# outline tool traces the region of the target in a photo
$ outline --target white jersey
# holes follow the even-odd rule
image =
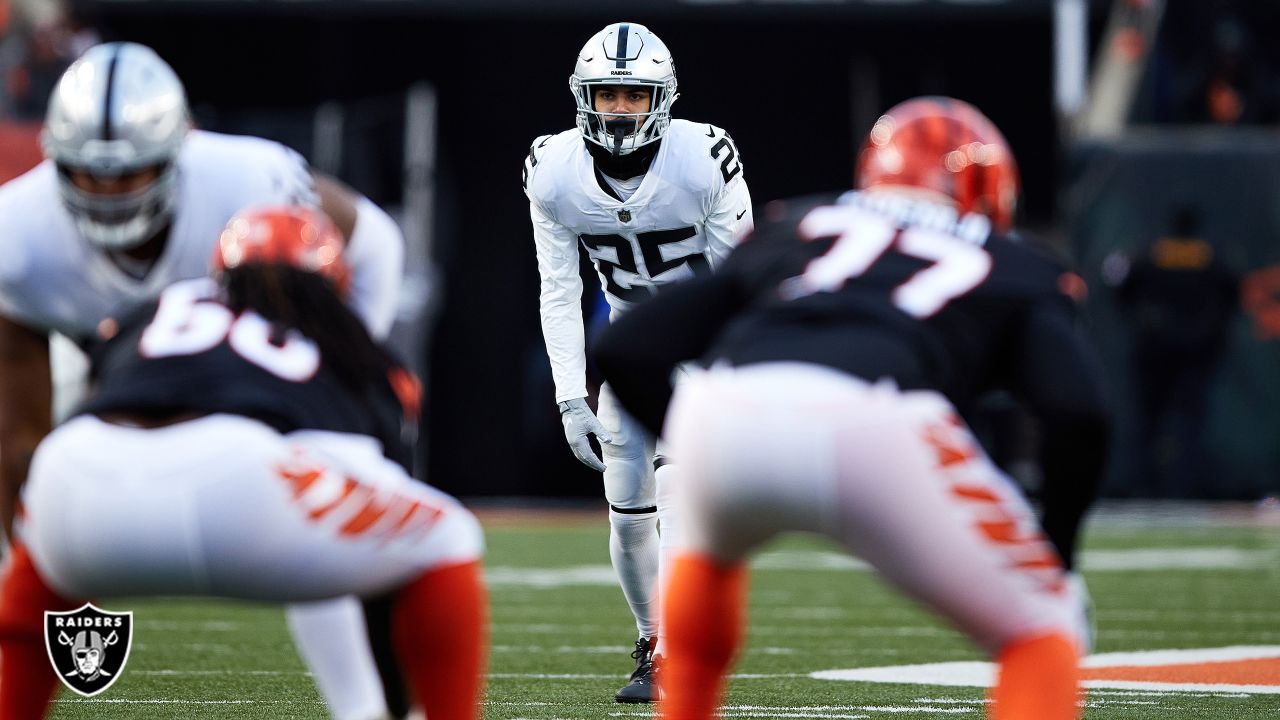
[[[217,238],[228,220],[244,207],[277,204],[317,204],[309,167],[299,154],[282,145],[265,139],[191,131],[177,160],[177,195],[169,238],[161,255],[142,277],[132,277],[81,236],[59,198],[56,167],[48,160],[0,188],[0,298],[0,313],[34,329],[58,332],[80,342],[93,337],[100,322],[158,296],[161,290],[175,281],[207,275]],[[354,292],[387,292],[386,283],[360,283],[362,275],[385,277],[383,261],[400,262],[398,253],[358,252],[351,247]],[[356,297],[351,303],[356,309],[378,307],[380,313],[394,313],[395,303]],[[370,327],[390,326],[390,319],[364,317]]]
[[[753,225],[751,200],[735,145],[725,131],[712,125],[673,120],[640,184],[627,197],[598,170],[577,129],[535,139],[525,163],[525,190],[529,200],[541,282],[540,307],[543,331],[555,381],[557,402],[586,396],[584,335],[580,301],[582,290],[578,257],[579,242],[585,248],[597,271],[613,316],[650,296],[656,287],[713,270]]]

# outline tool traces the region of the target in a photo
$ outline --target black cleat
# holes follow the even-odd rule
[[[660,698],[656,678],[655,658],[652,652],[657,638],[639,638],[635,644],[635,649],[630,655],[637,663],[628,683],[615,694],[615,701],[621,703],[650,703]]]

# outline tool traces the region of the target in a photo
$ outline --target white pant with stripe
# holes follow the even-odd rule
[[[146,429],[111,424],[88,415],[76,418],[54,430],[37,451],[23,497],[25,512],[21,533],[37,568],[55,590],[71,598],[156,594],[212,595],[261,600],[302,601],[350,594],[368,596],[390,591],[435,567],[476,560],[482,554],[483,538],[476,518],[450,496],[410,478],[399,466],[383,457],[376,441],[364,436],[305,430],[284,435],[257,421],[234,415],[211,415],[165,427]]]
[[[1018,489],[988,459],[945,398],[934,392],[902,392],[889,382],[871,384],[822,366],[799,363],[769,363],[738,368],[718,367],[696,373],[678,387],[667,421],[667,436],[683,470],[678,496],[685,524],[684,546],[726,561],[738,561],[782,531],[811,531],[829,536],[865,560],[902,591],[940,612],[991,652],[1020,637],[1059,631],[1078,637],[1076,606],[1067,593],[1062,567]]]

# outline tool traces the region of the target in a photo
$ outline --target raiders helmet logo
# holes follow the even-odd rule
[[[628,209],[617,210],[617,215],[619,220],[624,223],[627,223],[631,221],[631,213]]]
[[[53,667],[64,684],[75,693],[87,697],[95,696],[109,688],[117,680],[127,661],[131,645],[133,624],[133,612],[108,612],[87,603],[77,610],[66,612],[44,612],[44,631],[46,648]]]

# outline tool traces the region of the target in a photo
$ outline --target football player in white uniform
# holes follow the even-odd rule
[[[0,719],[35,720],[46,717],[58,680],[44,640],[45,613],[73,610],[87,599],[161,595],[214,596],[263,601],[299,601],[350,593],[387,603],[396,670],[405,677],[430,720],[479,720],[482,712],[488,605],[481,571],[482,531],[476,519],[453,498],[408,476],[413,450],[405,430],[417,420],[420,393],[414,376],[373,339],[345,301],[351,285],[341,234],[328,218],[313,208],[258,207],[236,215],[217,243],[213,276],[180,281],[122,319],[93,354],[94,393],[41,443],[23,489],[23,529],[0,576]],[[100,693],[110,681],[86,689]]]
[[[651,296],[656,287],[710,272],[752,226],[751,202],[737,148],[723,128],[671,118],[671,106],[679,95],[671,55],[664,43],[643,25],[625,22],[610,24],[584,44],[569,84],[577,106],[577,128],[534,140],[524,166],[524,186],[528,196],[541,282],[540,303],[541,321],[566,437],[575,455],[586,465],[603,473],[605,494],[610,506],[610,556],[637,624],[636,665],[630,680],[614,697],[619,702],[650,702],[658,696],[653,680],[653,657],[658,648],[658,585],[660,547],[668,548],[676,526],[668,502],[671,471],[652,437],[621,411],[608,385],[600,389],[598,418],[588,406],[578,245],[588,253],[599,275],[613,317]],[[590,434],[600,441],[603,459],[589,445]]]
[[[351,305],[376,337],[385,337],[393,323],[403,265],[403,237],[392,219],[371,202],[330,179],[313,176],[302,157],[273,141],[192,130],[183,86],[173,70],[150,49],[133,43],[111,43],[93,47],[62,76],[51,100],[42,139],[46,161],[0,188],[0,253],[7,259],[0,267],[0,448],[0,513],[6,533],[14,531],[17,496],[36,446],[52,427],[50,336],[55,332],[84,345],[97,334],[99,324],[154,297],[174,281],[208,275],[211,253],[224,224],[245,206],[271,204],[316,204],[334,219],[346,239],[345,256],[354,274]],[[347,598],[291,607],[288,616],[296,641],[335,717],[356,720],[386,716],[388,710],[357,601]]]

